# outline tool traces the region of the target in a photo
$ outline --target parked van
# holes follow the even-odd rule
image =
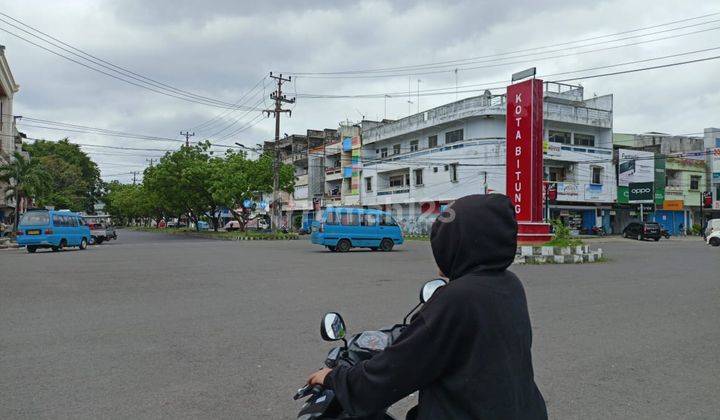
[[[54,251],[59,251],[68,246],[76,246],[83,250],[87,248],[91,233],[82,216],[68,211],[40,210],[30,210],[21,216],[17,234],[17,242],[19,246],[26,246],[28,252],[33,253],[39,248],[50,248]]]
[[[720,219],[712,219],[708,220],[706,228],[705,227],[704,237],[710,237],[710,235],[714,232],[720,231]]]
[[[403,236],[399,226],[390,213],[372,209],[352,208],[330,208],[324,211],[320,221],[315,221],[312,226],[311,239],[312,243],[325,246],[331,251],[347,252],[354,247],[364,247],[373,250],[391,251],[395,245],[403,244]]]

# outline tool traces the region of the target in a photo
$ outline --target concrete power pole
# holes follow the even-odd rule
[[[292,77],[283,78],[282,74],[275,77],[271,71],[269,76],[277,81],[277,87],[276,91],[271,93],[270,98],[275,101],[275,107],[271,110],[263,110],[267,115],[274,114],[275,118],[275,135],[273,173],[273,192],[272,205],[271,228],[274,232],[277,228],[280,214],[279,203],[279,181],[280,159],[280,150],[279,146],[280,134],[280,114],[287,113],[291,117],[291,110],[281,108],[283,103],[295,103],[295,98],[288,99],[282,92],[282,86],[283,82],[290,82]]]
[[[188,147],[189,147],[189,138],[195,135],[195,134],[193,131],[192,133],[187,131],[186,132],[182,132],[181,130],[180,134],[184,136],[185,136],[186,140],[185,146]]]

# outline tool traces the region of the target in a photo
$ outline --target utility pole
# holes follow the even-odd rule
[[[282,108],[282,103],[295,103],[295,98],[288,99],[282,92],[282,86],[283,82],[291,82],[291,76],[284,78],[281,74],[275,77],[271,71],[269,76],[277,81],[277,90],[269,95],[275,102],[275,107],[271,110],[263,110],[267,115],[274,114],[275,118],[275,149],[273,167],[273,190],[272,207],[271,228],[274,232],[277,228],[277,225],[280,213],[279,210],[279,184],[280,152],[279,144],[280,136],[280,115],[285,112],[291,117],[291,110]]]
[[[182,132],[181,130],[180,134],[186,137],[186,142],[185,146],[188,147],[189,147],[189,138],[195,135],[195,134],[193,131],[192,133],[187,131],[186,132]]]
[[[152,167],[153,167],[154,161],[155,159],[153,158],[149,158],[151,159],[146,159],[146,161],[149,161],[149,166]]]
[[[137,179],[137,177],[138,171],[133,171],[131,172],[133,175],[133,185],[136,185]]]

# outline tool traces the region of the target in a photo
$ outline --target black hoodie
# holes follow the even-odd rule
[[[544,400],[534,381],[531,354],[531,328],[524,289],[516,276],[506,269],[513,261],[516,250],[517,226],[510,200],[502,194],[466,196],[454,202],[432,227],[431,246],[437,265],[450,278],[450,283],[438,291],[414,318],[395,343],[380,354],[351,368],[339,366],[326,376],[325,385],[334,389],[342,406],[349,414],[362,415],[379,411],[419,389],[419,403],[415,413],[417,419],[547,419]]]

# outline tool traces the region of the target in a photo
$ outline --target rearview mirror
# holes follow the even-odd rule
[[[438,278],[433,280],[432,280],[425,283],[420,290],[420,302],[425,303],[429,300],[438,289],[446,285],[447,283],[443,278]]]
[[[344,339],[346,329],[344,321],[340,314],[334,312],[330,312],[325,314],[322,320],[320,329],[322,338],[327,341],[335,341]]]

